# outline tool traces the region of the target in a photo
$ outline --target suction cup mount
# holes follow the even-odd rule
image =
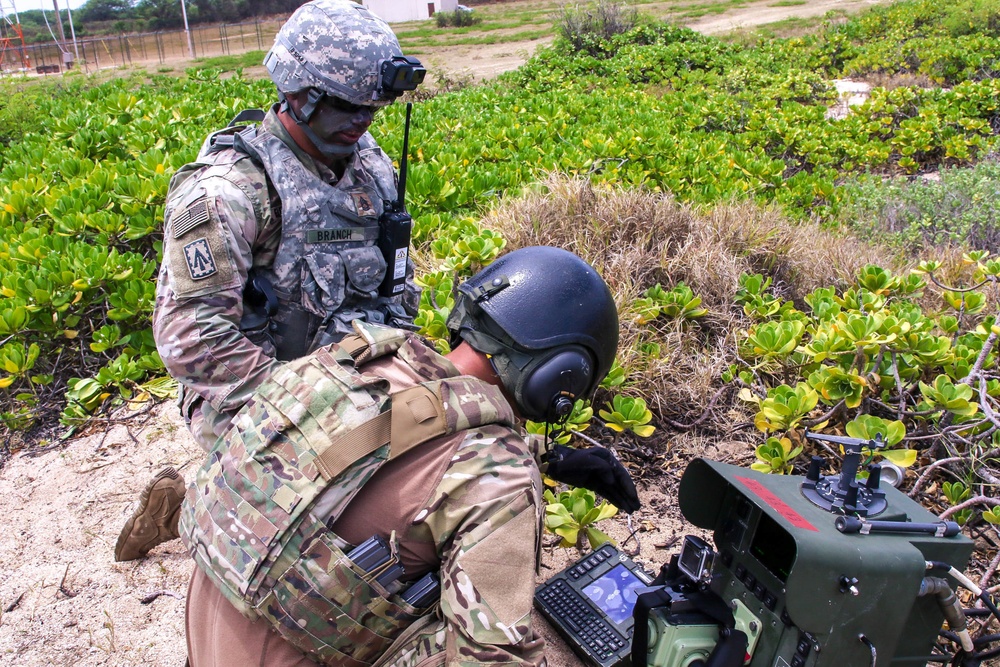
[[[883,512],[887,506],[884,492],[880,488],[881,468],[875,465],[868,466],[869,477],[865,483],[859,484],[857,477],[863,449],[876,450],[884,447],[886,443],[882,434],[878,434],[871,440],[805,432],[805,437],[813,440],[841,444],[845,452],[840,475],[822,476],[820,471],[824,458],[813,456],[805,481],[801,485],[801,493],[814,504],[832,513],[862,517],[875,516]]]

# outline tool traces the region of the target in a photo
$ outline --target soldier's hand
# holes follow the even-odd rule
[[[555,444],[548,456],[547,475],[557,481],[588,489],[601,495],[617,507],[630,514],[640,508],[640,503],[633,480],[627,470],[610,450],[597,446],[584,449],[577,449]]]

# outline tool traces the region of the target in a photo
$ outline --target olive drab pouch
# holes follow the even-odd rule
[[[235,607],[250,619],[266,618],[281,636],[318,661],[361,666],[371,665],[404,629],[429,610],[412,607],[371,579],[345,555],[351,547],[329,529],[361,488],[385,461],[434,438],[491,423],[514,424],[514,415],[498,388],[466,375],[426,382],[390,395],[386,379],[362,372],[365,362],[397,351],[412,333],[356,322],[356,335],[280,367],[235,418],[229,432],[216,443],[187,493],[180,519],[180,534],[197,564]]]

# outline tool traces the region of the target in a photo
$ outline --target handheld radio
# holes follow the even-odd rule
[[[400,176],[397,190],[398,194],[396,201],[388,200],[384,203],[384,211],[379,220],[379,232],[378,245],[386,263],[385,277],[379,287],[379,295],[383,297],[392,297],[402,294],[405,285],[408,256],[412,227],[412,219],[405,209],[405,195],[407,171],[408,142],[412,103],[407,102],[403,144],[400,164]]]

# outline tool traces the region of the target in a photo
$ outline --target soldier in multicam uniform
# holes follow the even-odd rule
[[[180,169],[171,181],[165,213],[163,260],[159,277],[152,331],[167,371],[181,383],[180,409],[197,442],[208,449],[259,385],[284,363],[349,333],[354,319],[411,329],[420,296],[407,261],[403,294],[389,298],[377,295],[388,266],[377,245],[380,217],[387,203],[398,198],[394,165],[367,131],[377,111],[423,79],[417,59],[405,57],[388,24],[351,0],[314,0],[300,7],[281,28],[264,62],[278,90],[279,102],[267,112],[244,112],[241,117],[262,121],[261,126],[230,127],[207,138],[196,161]],[[171,467],[158,474],[143,491],[138,508],[124,526],[115,548],[116,561],[142,557],[152,547],[176,536],[176,521],[185,483]],[[386,82],[386,71],[398,76]]]
[[[198,564],[189,587],[186,615],[189,661],[193,667],[328,665],[351,667],[503,664],[544,665],[543,642],[530,626],[542,513],[539,453],[514,416],[554,422],[568,415],[575,399],[589,397],[612,366],[617,346],[619,321],[611,292],[595,270],[570,252],[538,246],[508,253],[461,286],[450,322],[454,350],[442,357],[412,333],[357,322],[357,336],[285,365],[263,384],[213,449],[184,500],[180,534]],[[559,479],[566,471],[628,512],[640,504],[627,471],[602,447],[578,450],[556,446],[542,456],[549,475]],[[406,584],[432,571],[440,576],[440,600],[421,609],[406,606],[401,597],[374,584],[345,554],[374,534],[385,539],[404,567]],[[338,456],[367,439],[380,417],[391,417],[392,431],[363,454],[334,463]],[[401,409],[421,427],[440,418],[441,426],[425,438],[397,426]],[[410,392],[428,387],[441,412],[426,409]],[[393,397],[390,408],[377,401],[376,389]],[[397,450],[398,436],[416,441]]]

